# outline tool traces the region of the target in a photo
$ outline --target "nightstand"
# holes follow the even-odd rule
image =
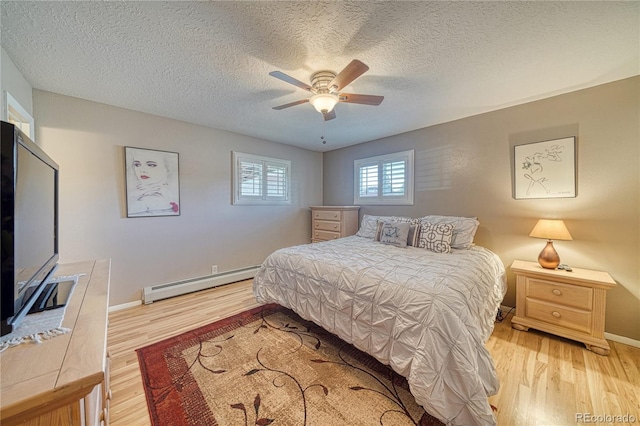
[[[516,274],[516,313],[511,322],[514,329],[525,331],[532,328],[582,342],[590,350],[600,355],[609,355],[610,347],[604,336],[606,291],[618,285],[607,272],[575,268],[570,272],[562,270],[542,268],[539,263],[515,260],[510,269]]]
[[[355,234],[358,230],[358,216],[359,206],[310,206],[312,214],[312,242],[326,241],[336,239]]]

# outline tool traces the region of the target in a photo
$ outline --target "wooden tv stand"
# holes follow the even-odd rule
[[[0,354],[0,423],[4,426],[17,425],[107,425],[110,395],[109,386],[109,359],[106,351],[110,273],[110,259],[61,265],[56,272],[56,276],[65,276],[81,274],[68,303],[62,325],[73,331],[39,343],[27,343],[9,348]]]

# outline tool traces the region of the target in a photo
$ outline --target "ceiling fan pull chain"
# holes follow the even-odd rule
[[[321,141],[322,139],[322,144],[325,145],[327,144],[327,141],[324,137],[324,136],[327,132],[327,122],[326,120],[322,120],[322,136],[320,136]]]

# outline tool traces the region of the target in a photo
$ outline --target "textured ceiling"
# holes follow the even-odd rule
[[[320,151],[324,151],[363,142],[640,74],[640,2],[400,2],[388,1],[366,2],[248,1],[226,2],[42,2],[1,0],[1,44],[28,82],[35,88]],[[309,103],[278,111],[271,107],[306,98],[309,93],[267,75],[276,69],[306,83],[314,71],[323,69],[339,71],[356,57],[371,68],[344,91],[385,96],[380,107],[341,103],[336,106],[337,118],[325,123]],[[320,143],[322,134],[329,143]]]

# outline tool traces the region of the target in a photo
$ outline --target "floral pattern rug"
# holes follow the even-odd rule
[[[406,380],[371,357],[310,322],[303,320],[291,311],[276,305],[266,305],[165,340],[137,350],[152,425],[285,425],[289,426],[364,425],[416,425],[425,426],[443,424],[423,410],[409,392]]]

